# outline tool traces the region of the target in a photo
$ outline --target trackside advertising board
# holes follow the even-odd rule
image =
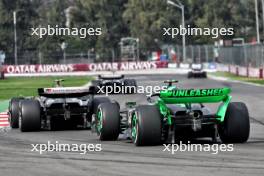
[[[147,62],[131,62],[109,63],[101,63],[79,64],[65,64],[43,65],[16,65],[18,66],[12,65],[5,65],[4,68],[4,72],[8,74],[21,74],[30,73],[28,74],[37,73],[49,73],[64,72],[68,72],[89,71],[93,72],[98,71],[107,71],[116,70],[120,71],[139,70],[144,70],[160,68],[166,68],[168,64],[167,62],[149,62],[145,61]]]

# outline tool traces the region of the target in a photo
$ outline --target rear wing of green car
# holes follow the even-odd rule
[[[231,90],[230,88],[223,88],[203,89],[178,89],[170,87],[170,88],[161,91],[159,96],[161,100],[165,104],[180,104],[201,103],[214,103],[223,102],[218,108],[216,115],[218,116],[220,121],[223,122],[228,105],[232,97],[228,94],[230,94]]]
[[[231,91],[231,89],[229,88],[217,88],[215,89],[175,89],[171,90],[167,89],[160,92],[160,96],[166,104],[172,104],[191,103],[212,103],[224,101],[227,97]]]

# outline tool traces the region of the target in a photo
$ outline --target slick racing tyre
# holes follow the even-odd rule
[[[9,104],[9,110],[10,116],[9,120],[11,128],[13,128],[14,129],[19,127],[19,102],[25,98],[20,97],[18,98],[12,98]]]
[[[27,99],[21,101],[20,112],[19,123],[19,127],[21,131],[21,132],[38,131],[40,130],[41,126],[41,111],[39,102],[37,100]]]
[[[248,110],[245,104],[241,102],[233,102],[228,105],[228,106],[224,122],[218,126],[218,129],[219,135],[223,143],[243,143],[247,141],[249,137],[250,130],[250,126],[249,115]]]
[[[109,98],[105,97],[95,97],[92,102],[92,114],[95,114],[97,111],[98,107],[100,104],[108,102],[109,104],[111,102]]]
[[[124,82],[125,93],[132,94],[136,93],[137,91],[137,84],[135,79],[125,79]]]
[[[135,113],[132,118],[131,127],[131,134],[133,143],[137,146],[152,145],[156,145],[161,143],[162,133],[162,121],[161,123],[162,118],[159,109],[154,105],[141,105],[143,106],[138,106],[135,111]]]
[[[104,141],[109,140],[117,140],[120,132],[120,115],[119,111],[120,111],[119,107],[117,103],[103,103],[99,105],[97,114],[96,115],[96,129],[99,136],[100,140]]]

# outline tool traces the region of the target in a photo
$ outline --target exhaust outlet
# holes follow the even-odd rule
[[[194,118],[197,119],[200,117],[200,113],[198,112],[194,112],[193,115]]]
[[[199,119],[201,115],[200,113],[196,111],[197,112],[192,112],[190,115],[193,117],[192,122],[192,127],[193,131],[196,131],[194,132],[201,130],[202,126],[201,125],[201,119]]]

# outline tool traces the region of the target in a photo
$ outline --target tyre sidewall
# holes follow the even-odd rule
[[[39,102],[36,100],[22,100],[21,103],[20,108],[19,127],[22,132],[33,131],[39,131],[41,127],[41,111]]]
[[[19,126],[19,104],[22,99],[23,101],[23,98],[12,98],[9,105],[10,119],[9,117],[10,126],[13,128],[18,128]]]
[[[105,103],[109,103],[112,101],[108,98],[106,97],[95,97],[92,102],[92,106],[91,110],[92,114],[98,113],[97,112],[98,108],[100,104]]]
[[[119,105],[116,103],[107,103],[107,102],[99,105],[98,109],[98,113],[100,110],[102,114],[102,128],[100,132],[99,133],[100,140],[117,140],[118,137],[120,132],[120,112]]]
[[[137,136],[135,141],[133,141],[135,145],[139,146],[144,145],[156,145],[161,143],[161,139],[162,133],[161,134],[162,126],[161,122],[162,118],[161,115],[158,109],[155,105],[141,105],[143,106],[138,106],[135,111],[137,120]]]
[[[248,110],[245,104],[241,102],[233,102],[228,105],[228,106],[224,122],[220,124],[218,129],[221,140],[225,143],[242,143],[246,142],[249,137],[250,128],[249,115]]]

